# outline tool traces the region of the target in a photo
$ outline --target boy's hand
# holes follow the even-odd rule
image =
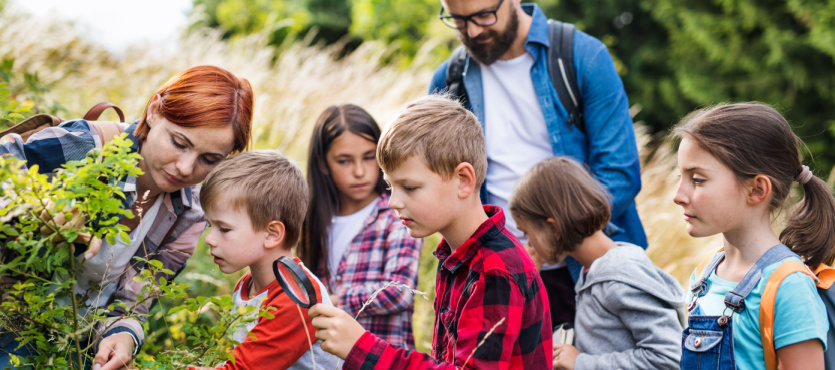
[[[315,334],[316,338],[322,340],[321,347],[324,350],[344,360],[358,340],[366,331],[359,323],[343,310],[334,307],[321,304],[316,304],[309,309],[309,315],[312,319],[312,324],[317,330]]]
[[[554,344],[553,357],[553,370],[573,370],[576,358],[579,353],[575,347],[571,345],[563,344]]]

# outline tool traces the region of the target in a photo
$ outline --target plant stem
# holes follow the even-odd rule
[[[72,299],[72,305],[73,315],[72,319],[73,325],[73,329],[72,338],[73,338],[77,353],[78,364],[80,368],[83,368],[82,355],[81,347],[78,334],[78,311],[77,313],[78,303],[75,294],[75,283],[74,282],[70,283],[70,295]],[[75,275],[75,260],[74,253],[71,253],[70,260],[71,267],[70,271]],[[72,280],[73,281],[76,279],[74,275]]]
[[[316,370],[316,364],[314,352],[313,345],[310,335],[310,334],[305,321],[304,316],[300,308],[300,306],[296,305],[297,308],[300,315],[303,326],[303,328],[306,334],[309,344],[309,348],[311,353],[311,357],[313,364],[313,370]]]

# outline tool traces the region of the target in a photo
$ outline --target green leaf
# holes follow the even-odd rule
[[[123,231],[120,231],[118,234],[121,240],[126,244],[130,244],[131,242],[129,234]]]
[[[169,315],[171,315],[175,313],[183,310],[186,309],[186,306],[176,306],[169,309],[168,314]]]

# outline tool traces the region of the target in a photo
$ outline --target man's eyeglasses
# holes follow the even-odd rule
[[[494,25],[497,21],[497,16],[496,14],[504,0],[500,0],[495,9],[474,13],[467,16],[450,15],[444,14],[445,8],[441,7],[438,17],[448,26],[459,30],[466,29],[468,20],[469,21],[481,27],[486,27]]]

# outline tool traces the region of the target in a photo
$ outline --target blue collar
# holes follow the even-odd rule
[[[550,46],[549,39],[549,33],[548,20],[537,4],[529,3],[520,5],[522,6],[522,10],[533,18],[526,40],[525,47],[527,51],[535,57],[537,54],[533,51],[537,46],[533,44],[538,44],[547,48]]]

